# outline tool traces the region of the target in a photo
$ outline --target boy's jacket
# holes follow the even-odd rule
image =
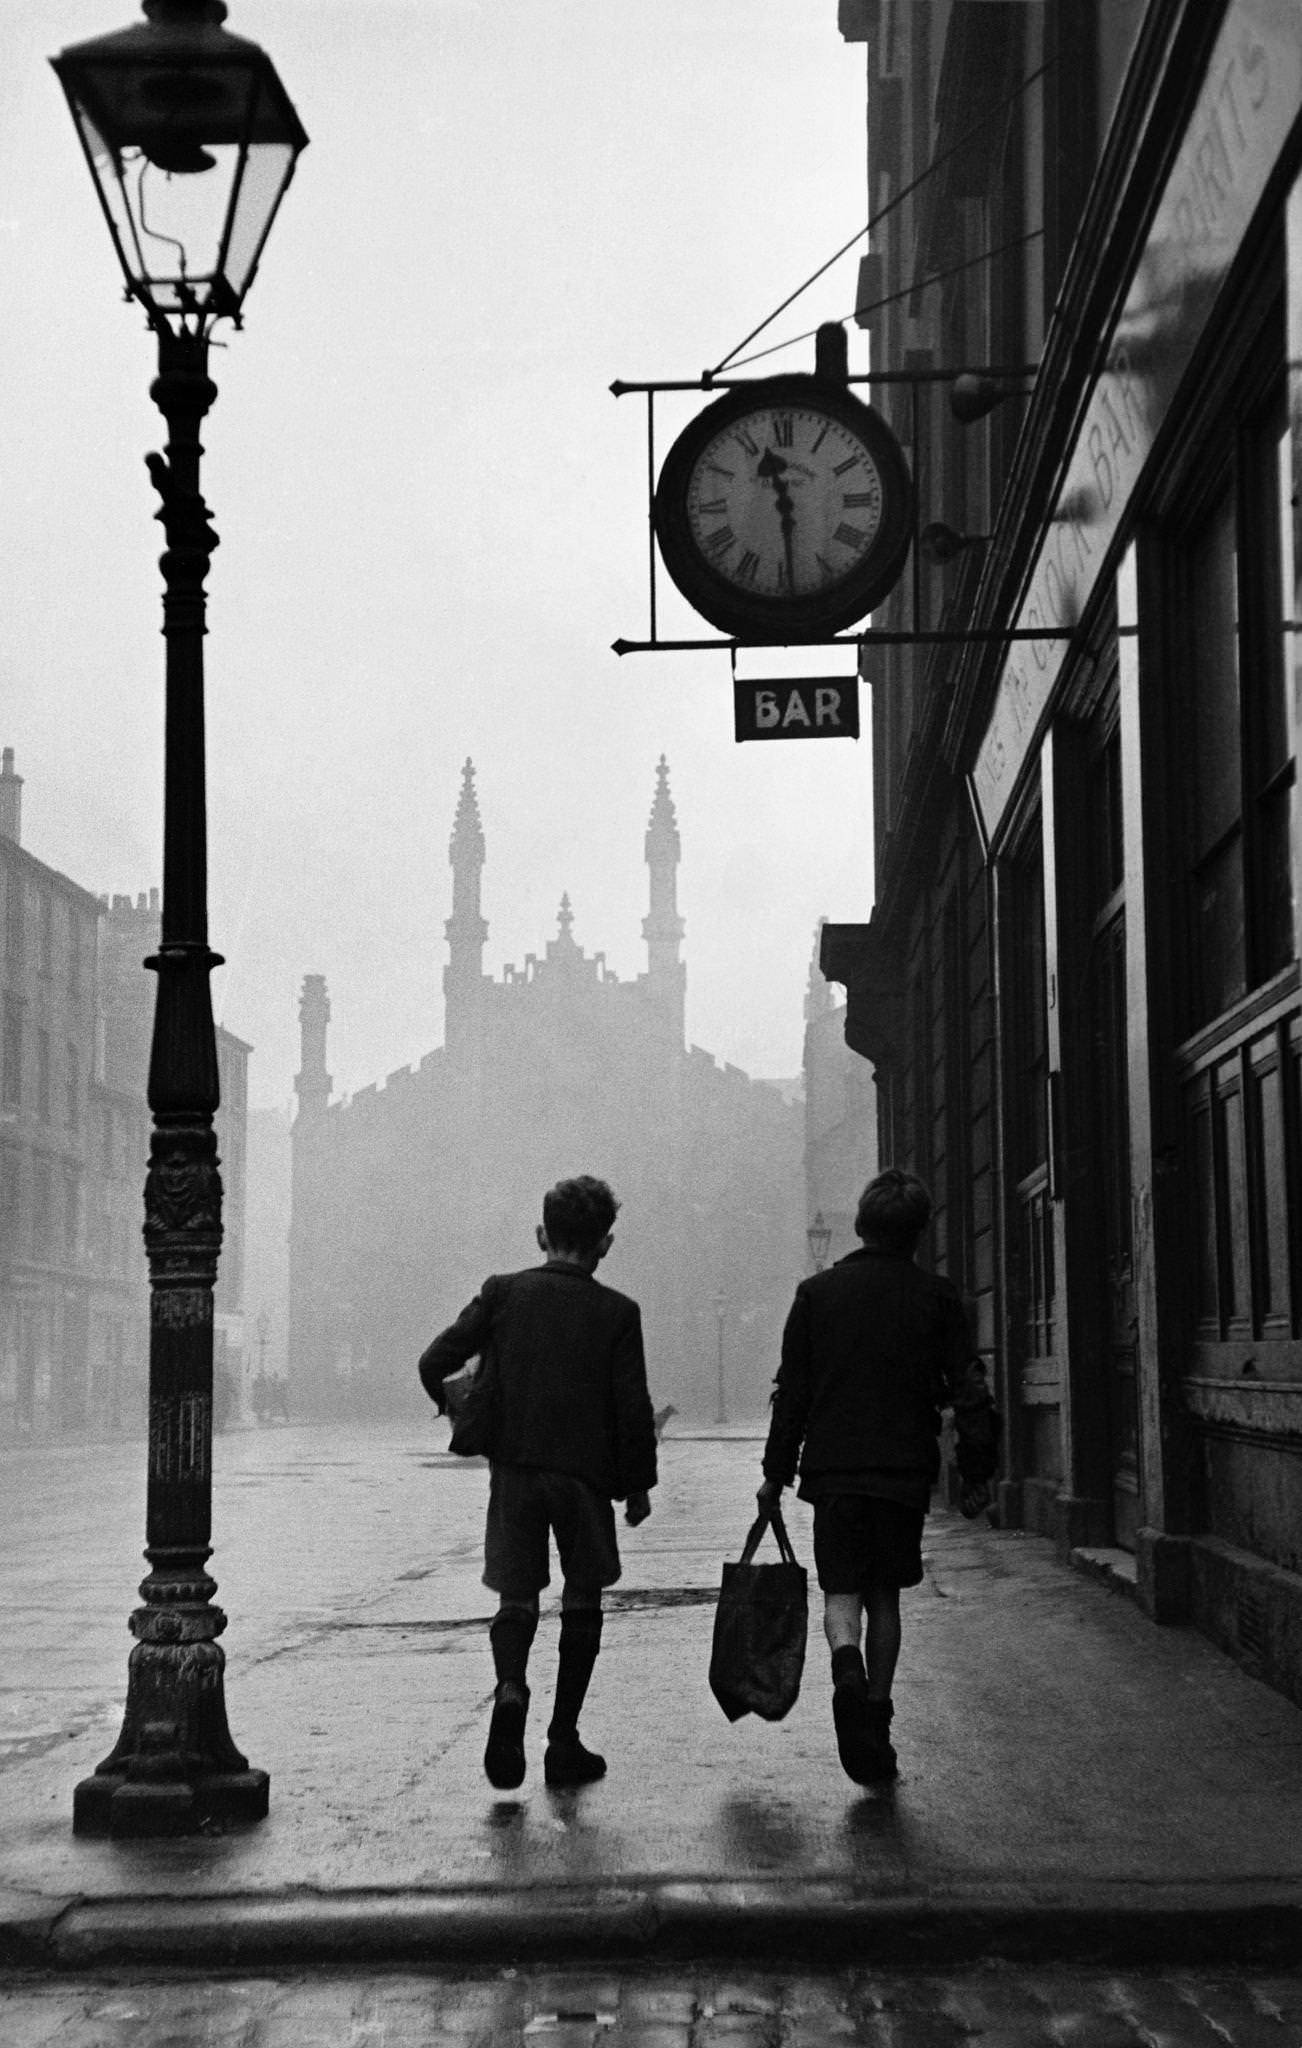
[[[542,1266],[488,1278],[454,1323],[433,1340],[418,1362],[422,1384],[442,1410],[442,1381],[491,1345],[498,1383],[493,1462],[563,1472],[581,1478],[614,1500],[652,1488],[657,1476],[655,1428],[647,1381],[638,1303],[565,1261],[549,1260]]]
[[[958,1470],[966,1483],[988,1479],[996,1468],[999,1429],[960,1297],[948,1279],[922,1271],[909,1257],[864,1247],[800,1283],[786,1323],[763,1469],[766,1478],[790,1485],[798,1466],[803,1480],[824,1480],[835,1473],[884,1473],[935,1480],[938,1474],[941,1408],[954,1404]]]

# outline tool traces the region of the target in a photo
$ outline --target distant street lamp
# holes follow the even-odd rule
[[[159,952],[145,963],[158,974],[148,1090],[153,1119],[143,1227],[151,1281],[149,1431],[144,1602],[129,1618],[133,1636],[123,1728],[113,1752],[74,1791],[74,1830],[128,1837],[187,1833],[208,1821],[255,1821],[267,1813],[269,1780],[236,1749],[227,1726],[221,1634],[226,1624],[210,1575],[213,1295],[222,1231],[220,1181],[213,1124],[219,1093],[209,973],[221,960],[208,945],[203,676],[204,583],[217,538],[200,491],[200,423],[217,394],[207,372],[210,329],[224,317],[236,325],[272,222],[307,137],[269,59],[256,45],[225,32],[226,0],[141,0],[145,22],[68,48],[51,61],[71,108],[128,288],[158,339],[158,375],[150,390],[167,424],[167,454],[145,457],[162,505],[166,706],[162,919]]]
[[[717,1408],[716,1421],[720,1426],[728,1422],[726,1406],[724,1341],[726,1298],[723,1292],[719,1290],[714,1298],[717,1332]]]
[[[806,1234],[812,1261],[816,1272],[824,1270],[833,1233],[831,1227],[825,1221],[821,1208],[815,1215],[813,1222],[808,1226]]]

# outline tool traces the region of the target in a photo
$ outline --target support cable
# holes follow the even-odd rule
[[[726,369],[738,354],[844,255],[902,204],[912,193],[947,162],[966,148],[972,139],[999,117],[1024,93],[1050,70],[1055,60],[1050,60],[1028,75],[1007,98],[1001,101],[897,193],[854,235],[754,328],[711,370],[705,373],[706,382]]]
[[[992,261],[1043,236],[1044,228],[1039,227],[978,255],[917,280],[893,292],[854,308],[837,323],[841,325],[863,313],[873,312],[984,263]],[[730,363],[731,369],[741,368],[809,339],[818,332],[815,328]]]

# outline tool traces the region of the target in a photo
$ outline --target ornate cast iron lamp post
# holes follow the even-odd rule
[[[210,1575],[213,1294],[221,1236],[221,1189],[213,1124],[219,1093],[209,974],[220,961],[208,944],[203,675],[204,581],[218,540],[200,491],[200,425],[217,392],[207,373],[209,333],[219,318],[240,324],[242,303],[306,135],[269,59],[257,46],[224,30],[225,0],[141,0],[146,21],[67,49],[52,61],[73,114],[131,298],[141,303],[158,343],[158,375],[150,390],[168,425],[166,453],[147,456],[167,545],[163,554],[166,709],[162,922],[159,952],[145,964],[158,974],[148,1094],[154,1121],[145,1191],[144,1233],[151,1283],[148,1479],[143,1605],[134,1612],[124,1722],[116,1747],[74,1793],[74,1830],[116,1836],[185,1833],[209,1819],[253,1822],[267,1813],[269,1780],[236,1749],[227,1724],[220,1634],[226,1625]]]

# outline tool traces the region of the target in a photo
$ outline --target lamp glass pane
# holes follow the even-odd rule
[[[83,106],[74,103],[74,111],[121,263],[129,276],[136,280],[143,276],[143,261],[136,234],[136,224],[128,202],[122,175],[123,167]]]
[[[175,173],[162,170],[137,150],[124,158],[124,181],[127,201],[137,229],[137,242],[150,295],[160,309],[184,311],[207,304],[218,269],[223,233],[240,156],[238,144],[205,145],[213,167],[197,173]]]
[[[265,238],[292,170],[295,152],[289,142],[254,143],[249,149],[231,223],[224,266],[226,278],[236,299],[241,298],[251,280]]]

